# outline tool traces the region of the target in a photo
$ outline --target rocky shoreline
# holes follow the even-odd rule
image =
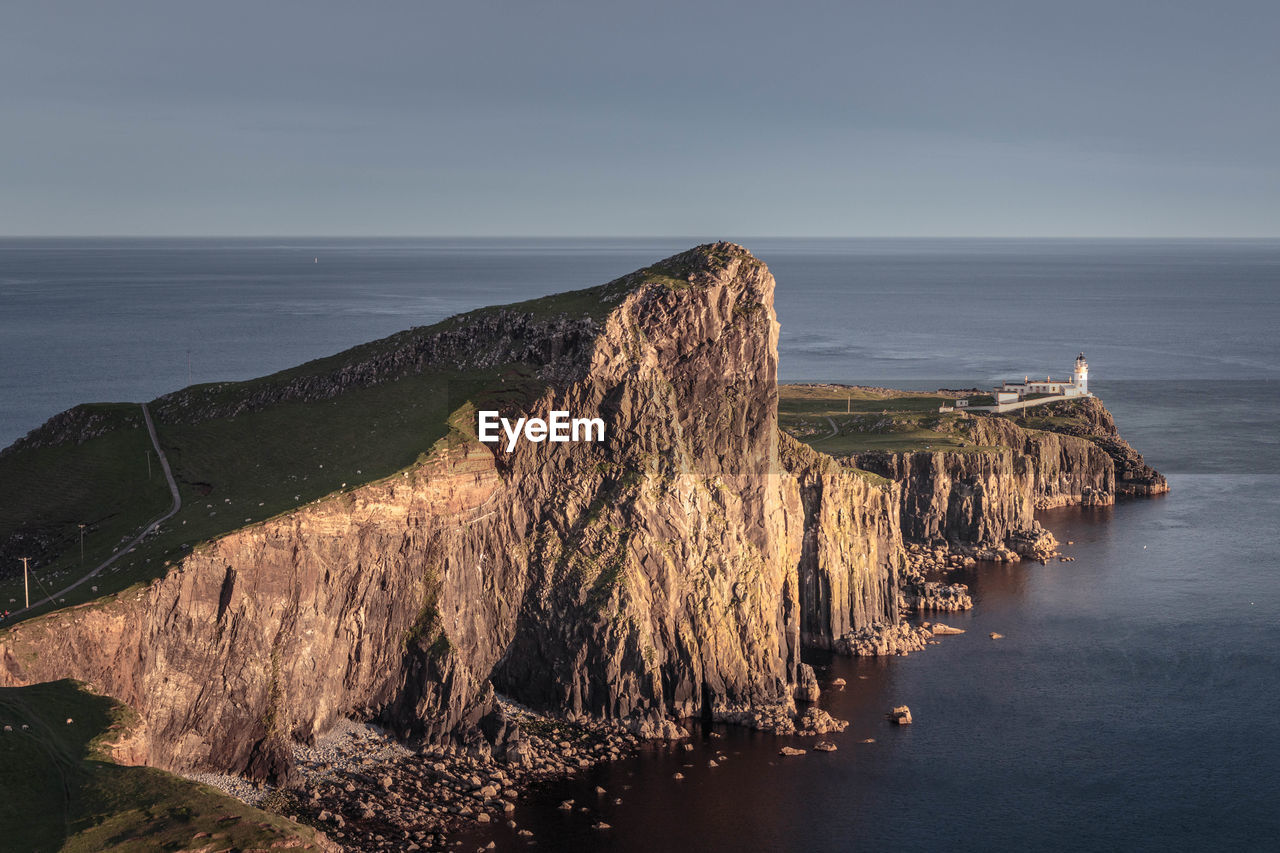
[[[601,763],[633,757],[649,745],[677,749],[691,734],[679,721],[652,715],[617,721],[539,713],[503,696],[494,696],[495,717],[502,721],[501,750],[485,739],[470,745],[410,745],[378,727],[345,719],[312,745],[294,744],[298,781],[290,787],[263,785],[235,776],[187,774],[248,803],[316,828],[334,848],[348,851],[447,850],[465,843],[457,838],[488,824],[504,823],[520,837],[535,843],[534,832],[520,827],[514,817],[517,802],[537,783],[568,779]],[[914,542],[904,544],[904,560],[899,579],[899,611],[904,615],[964,611],[974,607],[967,585],[949,580],[952,573],[976,569],[979,562],[1018,562],[1025,555],[1011,549],[984,549]],[[810,665],[799,664],[793,702],[713,709],[713,721],[781,735],[816,738],[810,749],[833,752],[837,746],[819,736],[844,731],[848,725],[817,706],[824,688]],[[896,623],[877,622],[837,638],[831,649],[842,656],[905,655],[939,643],[937,638],[966,633],[963,629],[928,621],[914,623],[905,619]],[[1057,539],[1037,522],[1025,537],[1029,554],[1040,562],[1075,559],[1057,552]],[[912,719],[904,707],[887,715],[894,724],[909,724]],[[807,754],[803,746],[784,745],[778,754],[789,757]],[[591,815],[591,807],[567,801],[561,807]],[[826,689],[844,689],[844,679],[838,679]],[[597,819],[596,828],[609,828]]]
[[[294,744],[297,780],[288,787],[257,783],[238,776],[202,773],[184,774],[247,803],[317,829],[334,851],[444,851],[463,845],[459,837],[489,824],[505,823],[519,837],[536,842],[533,831],[520,827],[515,818],[516,805],[536,784],[574,777],[601,763],[631,758],[646,748],[677,748],[692,735],[678,720],[637,717],[623,723],[582,716],[568,717],[539,713],[500,695],[493,702],[506,730],[504,751],[497,755],[486,740],[473,745],[411,745],[375,725],[344,719],[313,744]],[[803,663],[795,703],[715,709],[714,723],[740,726],[771,734],[815,738],[811,750],[834,751],[837,746],[819,736],[845,731],[849,724],[817,706],[824,688],[810,666]],[[838,653],[853,656],[905,654],[939,642],[933,638],[964,633],[963,629],[927,622],[871,626],[841,639]],[[784,744],[779,755],[802,756],[807,748]],[[590,815],[591,807],[567,801],[560,807]],[[836,679],[824,689],[843,690],[844,679]]]
[[[899,576],[899,611],[903,614],[914,613],[919,616],[929,612],[961,612],[973,608],[974,602],[965,583],[949,582],[948,578],[953,572],[976,569],[978,562],[1017,562],[1026,556],[1043,564],[1054,558],[1061,562],[1071,562],[1075,558],[1059,552],[1057,539],[1037,521],[1020,541],[1027,546],[1024,550],[958,547],[945,543],[930,545],[916,542],[905,545],[905,561]],[[870,657],[910,654],[937,642],[936,637],[965,633],[960,629],[926,621],[915,625],[905,620],[895,623],[879,621],[839,636],[831,648],[840,655]]]
[[[408,745],[377,726],[343,719],[313,745],[294,745],[298,781],[289,787],[260,784],[237,776],[202,773],[186,774],[187,778],[207,784],[246,803],[316,828],[334,849],[362,853],[366,851],[444,851],[463,844],[456,836],[489,824],[504,823],[520,837],[534,841],[534,832],[520,827],[514,818],[517,803],[535,784],[570,778],[602,763],[632,757],[647,746],[674,748],[691,737],[689,731],[674,720],[635,719],[628,725],[586,717],[570,718],[541,714],[499,695],[494,701],[511,732],[511,749],[497,757],[485,741],[477,745]],[[760,708],[721,709],[713,714],[716,723],[742,726],[774,734],[813,737],[846,730],[848,723],[811,704],[799,712],[794,705],[782,704]],[[816,702],[821,692],[815,677],[810,702]],[[592,809],[569,802],[561,806],[589,813]],[[817,741],[814,750],[835,749],[829,742]],[[796,756],[806,751],[789,747]],[[843,689],[842,679],[832,689]]]
[[[524,838],[533,836],[512,820],[516,802],[534,783],[571,777],[602,762],[629,757],[637,752],[644,739],[615,723],[587,718],[568,719],[539,714],[500,696],[495,701],[508,725],[519,732],[511,741],[518,746],[497,758],[485,743],[476,746],[432,745],[409,746],[376,726],[344,720],[313,745],[295,745],[298,780],[293,786],[260,785],[236,776],[188,773],[188,778],[211,785],[253,806],[275,812],[320,830],[337,848],[353,851],[443,850],[462,842],[451,842],[449,837],[477,826],[502,821]],[[674,724],[664,732],[686,739],[689,733]]]
[[[497,755],[486,740],[474,745],[410,745],[375,725],[344,719],[311,745],[294,744],[297,779],[291,786],[273,786],[230,775],[191,772],[186,777],[212,786],[244,802],[316,828],[332,849],[363,853],[367,851],[444,851],[464,844],[457,837],[489,824],[504,823],[520,837],[535,841],[534,832],[520,827],[515,819],[516,804],[535,784],[569,779],[601,763],[633,757],[649,746],[676,748],[691,737],[689,730],[673,719],[634,718],[626,724],[583,716],[567,717],[539,713],[500,695],[493,700],[507,731],[505,753]],[[740,726],[772,734],[812,738],[845,731],[848,725],[816,705],[824,689],[811,667],[803,663],[796,703],[714,710],[714,723]],[[854,656],[905,654],[939,642],[933,638],[965,632],[939,623],[902,624],[876,625],[842,638],[838,653]],[[817,751],[835,751],[835,744],[817,738],[810,748]],[[803,756],[807,749],[786,744],[779,755]],[[592,809],[568,801],[560,807],[589,814]],[[847,685],[838,678],[825,689],[841,690]]]

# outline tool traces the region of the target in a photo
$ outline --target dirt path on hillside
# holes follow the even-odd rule
[[[41,600],[33,603],[28,607],[14,612],[6,622],[11,623],[15,618],[56,600],[99,574],[133,549],[148,535],[154,531],[159,525],[173,517],[181,508],[181,498],[167,458],[162,449],[147,404],[143,403],[141,407],[147,429],[172,495],[172,505],[166,513],[150,523],[135,537],[122,548],[114,553],[106,560],[76,581]]]

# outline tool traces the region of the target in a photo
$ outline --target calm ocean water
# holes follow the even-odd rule
[[[1116,415],[1124,435],[1171,479],[1171,495],[1096,511],[1062,510],[1044,516],[1078,561],[987,570],[972,579],[977,608],[947,621],[970,630],[921,654],[885,661],[817,660],[850,682],[847,691],[825,695],[823,704],[852,723],[835,753],[781,761],[774,738],[729,729],[716,745],[732,755],[725,767],[706,769],[707,743],[691,754],[655,752],[548,790],[517,811],[516,818],[559,849],[1048,850],[1275,849],[1280,775],[1280,566],[1275,538],[1280,509],[1280,241],[747,240],[777,276],[782,378],[928,387],[987,384],[1001,377],[1067,372],[1077,350],[1089,354],[1092,385]],[[0,240],[0,444],[6,444],[58,411],[83,400],[145,400],[188,383],[252,377],[466,309],[601,283],[698,241],[182,240]],[[906,730],[889,729],[882,713],[905,701],[918,721]],[[593,805],[592,815],[563,814],[553,807],[567,795]],[[525,845],[499,827],[491,833],[501,847]],[[624,800],[596,805],[596,783]],[[601,817],[615,828],[604,834],[589,829]]]

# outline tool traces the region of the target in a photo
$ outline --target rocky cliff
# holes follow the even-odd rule
[[[260,777],[288,775],[290,738],[307,740],[345,714],[372,715],[396,701],[407,668],[432,655],[418,652],[422,636],[432,628],[432,602],[467,594],[447,572],[449,562],[476,558],[484,542],[505,540],[519,520],[478,517],[501,483],[492,455],[472,446],[445,451],[405,474],[224,537],[202,547],[158,583],[110,599],[51,614],[12,629],[2,645],[5,682],[11,684],[73,676],[137,709],[144,726],[134,744],[134,759],[172,770],[223,769]],[[446,730],[466,712],[478,688],[469,671],[445,660],[439,668],[423,722]],[[473,625],[500,600],[482,593],[483,583],[473,584],[475,620],[453,632],[451,641],[461,650],[477,652]]]
[[[776,321],[772,306],[773,279],[764,266],[740,247],[717,243],[670,259],[603,292],[600,322],[523,322],[520,335],[501,338],[549,382],[529,412],[561,409],[605,418],[607,444],[520,444],[511,454],[473,440],[471,414],[460,413],[457,430],[424,461],[398,474],[218,538],[145,588],[31,621],[0,637],[4,684],[18,684],[71,676],[132,704],[146,726],[139,750],[149,763],[175,770],[208,768],[270,778],[290,774],[290,740],[309,740],[343,714],[378,719],[405,735],[478,737],[482,718],[493,713],[493,685],[536,707],[630,719],[643,728],[665,717],[763,706],[790,707],[799,667],[800,613],[797,572],[803,521],[795,481],[779,467],[776,421]],[[375,381],[385,364],[410,371],[424,359],[421,349],[338,374],[351,382]],[[265,396],[234,404],[216,397],[173,405],[208,418],[271,403]],[[467,341],[492,353],[493,329],[448,337],[450,357]],[[327,396],[304,383],[272,394]],[[554,338],[568,327],[573,341]]]
[[[1119,496],[1150,496],[1168,492],[1167,479],[1146,463],[1142,456],[1120,436],[1112,415],[1098,398],[1091,397],[1083,399],[1057,402],[1024,411],[1013,421],[1021,426],[1050,431],[1061,435],[1084,438],[1108,454],[1114,463],[1115,475],[1115,494]]]
[[[1167,491],[1167,482],[1120,437],[1110,415],[1097,398],[1085,398],[1030,410],[1017,419],[993,416],[963,416],[961,426],[975,446],[963,451],[921,451],[897,453],[858,453],[851,458],[852,463],[902,484],[900,508],[903,535],[911,540],[948,545],[984,557],[1042,556],[1052,550],[1053,540],[1034,519],[1035,510],[1071,505],[1108,506],[1119,496],[1150,495]]]
[[[903,488],[815,450],[784,434],[782,460],[785,467],[796,478],[803,512],[803,540],[798,570],[801,602],[800,627],[802,641],[817,648],[832,649],[842,637],[881,624],[894,624],[899,620],[898,601],[899,571],[904,560],[899,505]]]

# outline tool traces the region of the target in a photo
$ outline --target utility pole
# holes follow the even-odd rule
[[[29,557],[21,557],[24,567],[24,586],[25,608],[30,608],[29,595],[28,566]]]
[[[851,413],[851,394],[847,396],[847,413]]]
[[[78,525],[80,534],[80,563],[83,567],[84,559],[84,533],[86,525],[87,524],[81,523]]]
[[[148,474],[148,480],[152,479],[151,478],[150,452],[149,449],[146,453],[147,466]]]

